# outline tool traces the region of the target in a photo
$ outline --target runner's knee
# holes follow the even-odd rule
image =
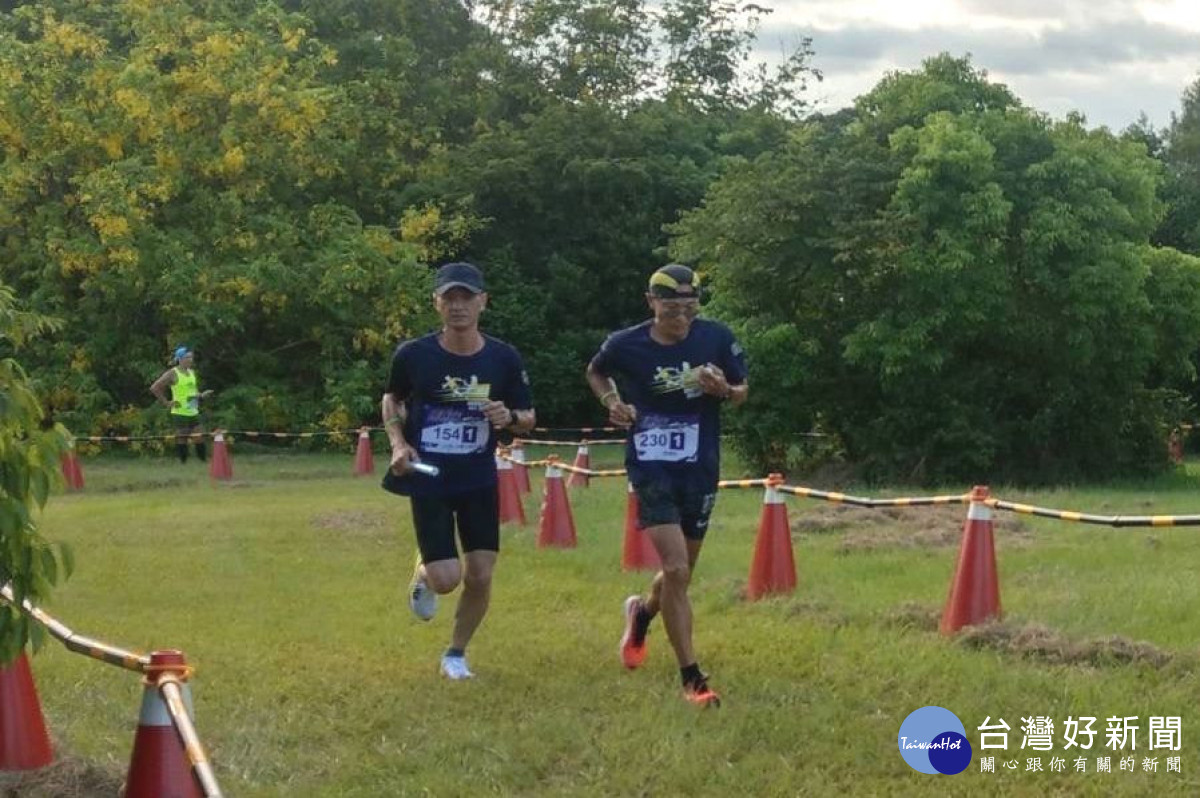
[[[492,572],[490,568],[486,569],[474,569],[468,568],[463,578],[464,587],[480,590],[489,588],[492,582]]]
[[[455,560],[430,563],[425,564],[426,584],[438,594],[449,593],[457,587],[461,578],[459,563]]]
[[[662,566],[663,582],[665,588],[673,589],[686,588],[690,581],[691,571],[685,558],[683,561],[676,561],[664,562]]]

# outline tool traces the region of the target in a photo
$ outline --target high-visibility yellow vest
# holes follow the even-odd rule
[[[199,394],[197,374],[194,369],[185,373],[178,368],[174,369],[176,378],[171,387],[172,397],[172,403],[171,414],[177,416],[194,417],[199,415]]]

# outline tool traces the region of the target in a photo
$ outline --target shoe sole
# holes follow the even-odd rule
[[[645,647],[643,643],[641,658],[633,664],[626,660],[625,651],[632,637],[636,611],[641,602],[640,597],[636,596],[630,596],[625,601],[624,605],[625,629],[619,645],[619,653],[623,666],[630,670],[634,670],[643,664],[645,657]]]

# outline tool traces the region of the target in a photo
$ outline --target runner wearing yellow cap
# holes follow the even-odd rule
[[[697,663],[692,644],[692,611],[687,592],[715,502],[719,471],[720,404],[741,404],[747,395],[745,355],[730,329],[721,323],[699,318],[700,291],[696,274],[686,266],[671,263],[650,276],[646,297],[654,318],[610,335],[587,368],[587,380],[599,400],[608,410],[611,423],[630,429],[624,462],[639,505],[638,523],[652,541],[663,563],[646,598],[631,595],[624,604],[625,630],[619,647],[623,664],[630,669],[640,666],[646,657],[646,636],[651,620],[661,611],[680,669],[686,699],[706,707],[720,704]]]

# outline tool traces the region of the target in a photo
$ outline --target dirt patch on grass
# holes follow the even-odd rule
[[[328,468],[330,469],[296,470],[290,470],[282,469],[274,471],[269,475],[272,480],[291,481],[305,481],[331,479],[343,477],[348,473],[348,469],[344,470]]]
[[[174,489],[185,486],[194,486],[196,482],[195,478],[181,476],[175,477],[152,479],[147,479],[124,483],[105,485],[98,488],[89,485],[85,487],[85,492],[92,491],[99,493],[110,493],[135,492],[147,490]]]
[[[849,616],[820,601],[802,598],[781,599],[785,618],[794,618],[801,617],[813,622],[840,628],[850,625],[851,621]]]
[[[1175,655],[1148,642],[1131,640],[1121,636],[1111,636],[1081,641],[1072,641],[1059,633],[1039,624],[1015,625],[999,622],[964,629],[956,638],[959,643],[970,648],[995,650],[1052,663],[1098,666],[1145,665],[1160,668],[1171,663]]]
[[[1080,641],[1070,639],[1042,624],[994,622],[965,628],[954,637],[956,643],[972,649],[991,650],[1054,664],[1083,665],[1097,667],[1111,667],[1129,665],[1146,665],[1158,668],[1174,664],[1186,670],[1190,668],[1189,658],[1162,649],[1150,643],[1114,635]],[[925,632],[938,632],[943,612],[940,608],[909,602],[883,614],[880,620],[886,626]]]
[[[388,525],[387,517],[383,513],[363,510],[341,510],[317,514],[311,520],[312,525],[318,529],[327,530],[344,536],[358,534],[374,536],[387,529]]]
[[[73,756],[60,756],[57,761],[42,769],[19,772],[0,772],[0,798],[92,798],[96,796],[117,796],[124,782],[124,773],[113,770]]]
[[[918,604],[914,602],[907,602],[898,607],[885,613],[882,620],[886,626],[919,631],[934,632],[939,629],[942,612],[937,608]]]
[[[798,515],[791,523],[794,540],[817,534],[843,534],[837,552],[844,554],[885,549],[935,548],[957,546],[961,539],[966,510],[962,505],[945,505],[908,507],[863,508],[834,504],[817,506]],[[992,522],[997,547],[1026,545],[1032,541],[1033,531],[1023,518],[1008,515],[997,515]]]

